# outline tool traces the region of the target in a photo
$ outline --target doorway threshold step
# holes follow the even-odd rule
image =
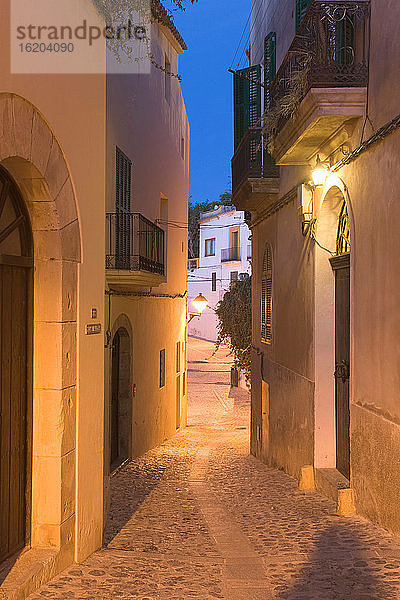
[[[33,549],[27,548],[18,555],[6,561],[0,565],[0,600],[23,600],[40,587],[54,577],[72,562],[73,557],[66,553],[50,549]]]
[[[337,509],[338,516],[353,516],[356,512],[354,498],[354,492],[350,485],[349,480],[335,468],[323,468],[319,469],[310,465],[302,468],[299,484],[299,489],[303,491],[312,490],[316,490],[336,503]]]
[[[354,493],[347,478],[335,468],[324,468],[322,469],[315,469],[315,488],[321,493],[336,502],[337,508],[337,514],[341,516],[351,516],[355,514]]]

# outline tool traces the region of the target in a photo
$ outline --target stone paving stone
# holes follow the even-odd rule
[[[244,391],[229,392],[231,358],[223,348],[214,356],[212,343],[191,339],[189,351],[189,427],[162,446],[131,462],[113,477],[110,513],[105,533],[105,547],[80,565],[75,565],[30,597],[31,600],[115,600],[207,600],[220,598],[231,600],[400,600],[400,540],[360,517],[344,518],[336,517],[334,504],[316,493],[299,491],[295,480],[281,472],[267,467],[249,455],[249,395]]]

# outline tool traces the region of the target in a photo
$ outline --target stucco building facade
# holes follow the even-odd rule
[[[186,424],[186,278],[187,234],[180,224],[187,223],[189,162],[189,126],[179,80],[175,76],[179,71],[178,59],[187,47],[170,20],[168,28],[164,23],[154,22],[152,32],[152,53],[157,64],[170,69],[171,75],[153,66],[150,75],[109,76],[107,84],[106,285],[106,305],[105,392],[107,410],[105,471],[109,473],[126,459],[140,455],[169,437]]]
[[[188,260],[188,303],[189,313],[196,314],[196,309],[193,304],[193,300],[201,293],[208,301],[208,306],[199,318],[192,319],[188,327],[188,335],[215,342],[218,336],[218,321],[215,310],[218,303],[229,289],[231,282],[250,276],[251,272],[251,256],[250,231],[245,221],[245,212],[236,210],[232,205],[216,206],[214,210],[201,213],[200,224],[199,258]]]
[[[186,271],[187,241],[183,231],[170,231],[168,220],[186,221],[189,129],[178,80],[168,73],[177,73],[178,54],[185,48],[182,38],[168,19],[160,17],[161,6],[152,14],[152,39],[154,59],[168,71],[152,68],[150,75],[106,76],[106,55],[103,74],[34,75],[10,73],[10,3],[2,2],[1,35],[4,47],[0,60],[0,359],[1,367],[0,474],[0,594],[22,598],[69,564],[82,561],[102,545],[103,527],[107,510],[112,440],[112,355],[114,351],[114,377],[121,377],[119,392],[125,397],[123,426],[113,423],[123,440],[113,448],[115,461],[141,453],[176,432],[178,375],[182,391],[185,385]],[[118,210],[128,216],[119,222],[119,243],[142,231],[147,241],[117,246],[110,238]],[[85,4],[88,22],[100,20],[92,1]],[[128,161],[132,167],[132,196],[127,201],[126,187]],[[179,413],[180,424],[185,424],[185,395],[181,391]],[[160,351],[165,350],[165,371],[160,373]],[[133,256],[144,260],[134,264]]]
[[[357,511],[394,532],[400,531],[398,496],[400,432],[399,374],[398,369],[400,320],[396,301],[400,288],[397,232],[400,215],[396,201],[400,140],[397,96],[400,86],[398,72],[399,50],[393,42],[398,37],[399,6],[394,2],[342,1],[318,2],[254,0],[252,7],[251,67],[235,75],[236,151],[233,160],[233,201],[239,209],[252,210],[253,276],[253,369],[251,451],[262,460],[300,478],[338,499],[345,488]],[[240,94],[252,90],[253,111]],[[317,163],[322,172],[319,182],[311,177]],[[254,151],[254,139],[265,144]]]

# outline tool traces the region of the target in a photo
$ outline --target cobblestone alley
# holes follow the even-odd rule
[[[114,476],[111,513],[105,535],[105,547],[82,565],[74,566],[32,596],[31,600],[91,599],[186,600],[191,599],[268,600],[340,600],[344,599],[365,600],[400,598],[400,544],[390,535],[360,518],[338,518],[333,503],[314,493],[298,492],[296,481],[282,473],[268,468],[249,455],[249,398],[245,391],[229,396],[230,360],[222,349],[213,357],[213,344],[191,339],[189,351],[189,427],[163,446],[132,462]]]

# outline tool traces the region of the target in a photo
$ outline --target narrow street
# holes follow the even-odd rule
[[[400,598],[400,545],[392,536],[361,518],[341,518],[335,515],[335,505],[318,494],[298,491],[297,482],[282,472],[270,469],[249,455],[249,396],[243,389],[230,394],[230,358],[222,348],[214,357],[212,344],[191,338],[189,342],[189,427],[170,441],[129,464],[114,476],[111,512],[105,535],[105,547],[82,565],[75,565],[29,598],[77,599],[200,600],[223,598],[231,600],[275,599],[280,600],[371,600]]]

